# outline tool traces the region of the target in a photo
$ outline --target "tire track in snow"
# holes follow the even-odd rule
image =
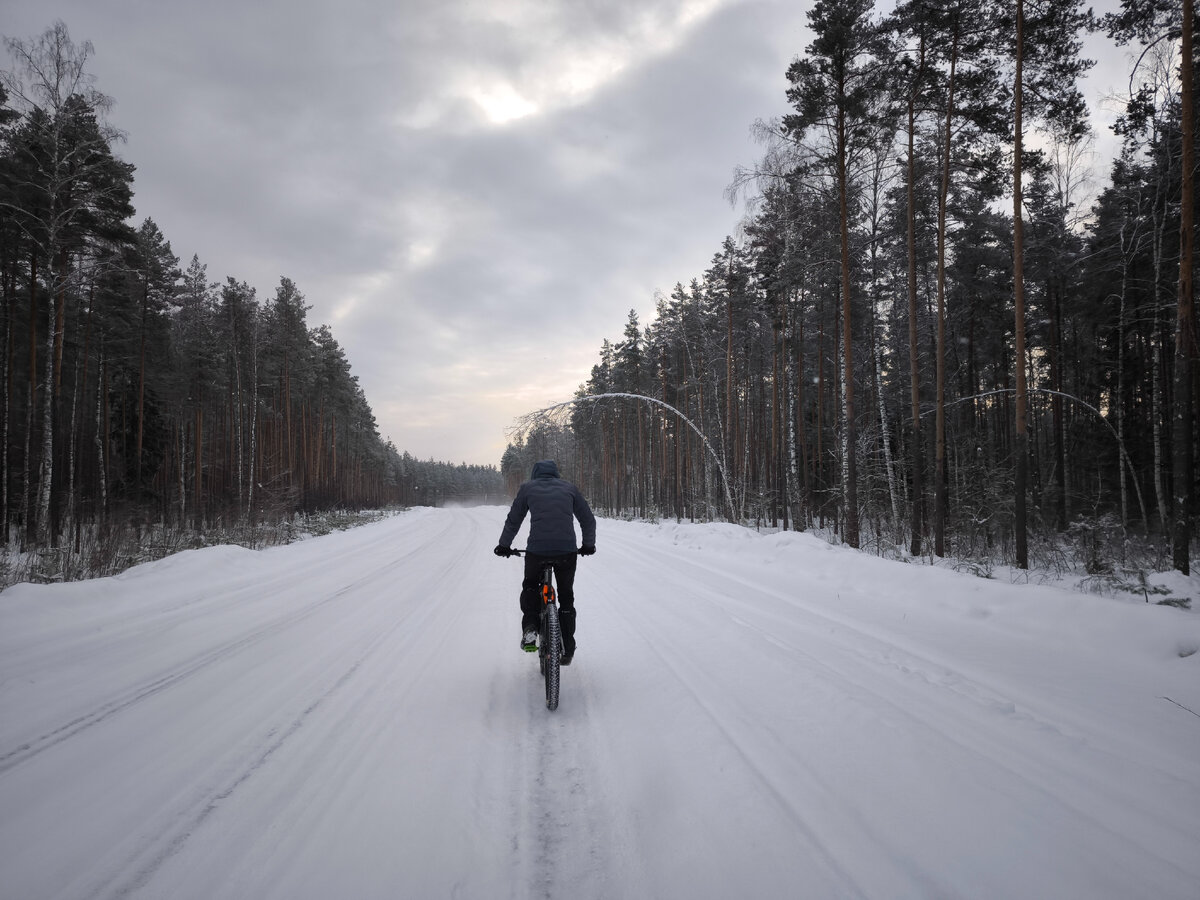
[[[514,807],[515,850],[523,863],[511,897],[550,900],[568,896],[601,900],[624,893],[609,882],[614,870],[633,869],[632,854],[622,835],[621,811],[612,809],[611,800],[589,785],[609,783],[614,776],[609,763],[601,757],[606,738],[594,713],[589,682],[581,667],[574,665],[565,670],[562,700],[556,712],[545,709],[542,677],[533,666],[536,685],[530,695],[522,756],[533,746],[531,774],[517,782],[525,801]],[[637,879],[623,870],[624,884]]]
[[[281,734],[276,729],[268,733],[270,740],[265,749],[250,762],[227,787],[203,801],[198,812],[188,818],[183,826],[160,841],[156,841],[149,860],[136,869],[126,881],[110,892],[107,888],[111,881],[101,885],[88,894],[89,898],[107,897],[112,898],[130,897],[146,886],[161,867],[171,858],[180,852],[191,837],[234,793],[261,770],[270,760],[304,725],[311,715],[339,691],[360,670],[361,658],[329,688],[301,712]]]
[[[702,692],[696,688],[696,680],[707,680],[702,666],[692,660],[691,654],[672,638],[669,627],[648,627],[638,634],[639,641],[645,645],[642,656],[658,661],[693,701],[694,708],[701,711],[727,745],[744,764],[745,770],[762,787],[762,795],[789,822],[833,882],[841,887],[836,896],[863,898],[868,896],[856,880],[821,838],[816,828],[796,807],[776,782],[775,777],[753,751],[749,743],[738,736],[741,730],[730,722],[731,717],[745,716],[745,710],[732,712],[720,710],[709,696],[720,696],[721,691]],[[627,591],[616,591],[607,598],[621,600],[636,594],[636,584],[656,583],[656,590],[664,590],[667,586],[661,577],[656,581],[635,575],[629,577],[633,583]],[[810,790],[824,794],[831,809],[838,805],[811,769],[807,769],[806,787]],[[649,669],[642,674],[648,682],[654,679]]]
[[[905,734],[926,734],[969,759],[983,760],[1010,785],[1018,785],[1060,808],[1068,820],[1107,832],[1119,846],[1121,833],[1107,824],[1139,811],[1137,783],[1115,786],[1090,765],[1065,764],[1082,752],[1108,754],[1085,737],[1069,733],[1051,711],[1038,713],[1029,704],[1012,700],[1002,688],[993,687],[951,665],[934,661],[851,621],[804,604],[770,586],[736,573],[730,573],[698,558],[689,563],[705,573],[704,589],[688,596],[714,610],[746,633],[748,645],[774,645],[794,661],[802,661],[807,674],[821,679],[834,691],[900,725]],[[1140,844],[1140,851],[1178,872],[1157,845],[1169,846],[1178,839],[1162,822],[1142,813],[1143,833],[1154,835]],[[660,586],[673,580],[660,570],[663,555],[628,541],[621,549],[639,564],[657,573]],[[886,854],[931,897],[940,889],[927,881],[932,874],[913,869],[907,860]],[[759,598],[770,596],[785,604],[790,616],[772,612],[762,604],[750,605],[738,598],[746,591]],[[813,784],[820,784],[817,774],[797,752],[779,744],[799,768],[808,768]],[[1065,753],[1052,751],[1043,738],[1030,740],[1032,731],[1070,744]],[[952,705],[966,702],[974,708],[974,729],[963,729],[963,711]],[[875,842],[883,836],[857,813],[858,830]],[[779,634],[797,629],[813,639],[807,648]],[[716,713],[713,718],[736,746],[739,741]],[[708,705],[688,680],[680,679],[703,707]],[[702,681],[708,677],[702,667],[691,665],[691,676]],[[779,741],[772,729],[759,728],[758,737]],[[815,624],[814,620],[837,626],[837,635]],[[689,652],[675,652],[673,658],[690,662]],[[830,648],[836,653],[815,654],[813,647]],[[703,695],[718,698],[721,691],[708,690]],[[1178,780],[1172,772],[1161,772],[1163,778]]]
[[[212,666],[263,641],[305,621],[331,604],[335,603],[356,587],[362,587],[391,573],[385,571],[361,578],[353,584],[237,639],[191,659],[186,663],[154,681],[140,685],[105,703],[93,710],[0,754],[0,776],[22,763],[92,727],[208,669]]]
[[[133,897],[146,888],[165,865],[182,852],[191,838],[212,819],[235,794],[268,766],[293,740],[317,713],[332,710],[334,701],[357,676],[367,661],[404,628],[424,633],[417,626],[434,613],[433,605],[417,603],[408,608],[404,615],[396,617],[386,629],[370,631],[353,652],[348,667],[333,664],[345,661],[345,653],[338,654],[327,667],[337,670],[334,679],[301,709],[284,728],[270,728],[242,760],[232,766],[233,771],[218,790],[209,789],[198,799],[172,814],[172,825],[160,831],[149,841],[133,849],[113,874],[91,888],[86,896],[91,900]],[[427,550],[424,543],[389,564],[350,583],[324,602],[362,590],[385,578],[395,579],[400,564]],[[375,686],[369,684],[357,697],[357,702],[364,702]],[[430,542],[443,535],[444,531],[423,538]]]
[[[596,710],[596,690],[587,656],[562,669],[560,706],[555,712],[546,709],[544,683],[535,654],[523,654],[504,670],[513,676],[494,679],[487,698],[484,726],[491,746],[504,748],[500,759],[478,768],[476,793],[490,794],[497,779],[504,779],[507,829],[512,834],[507,895],[514,900],[556,900],[561,897],[596,900],[622,896],[649,896],[644,890],[628,891],[629,884],[646,884],[637,855],[629,843],[628,810],[618,808],[602,788],[625,777],[604,754],[610,736],[604,732],[606,718]],[[515,566],[505,585],[513,615],[512,652],[516,656],[518,597],[523,569]],[[576,581],[576,593],[586,605],[592,602],[592,562],[582,561]],[[501,640],[510,647],[507,633]]]
[[[191,658],[184,663],[152,681],[134,686],[90,711],[0,753],[0,776],[43,752],[108,719],[191,678],[230,657],[303,622],[347,596],[378,581],[395,577],[395,571],[424,550],[419,547],[393,558],[383,567],[365,574],[327,596],[322,597],[298,610],[289,610],[285,615],[233,640]],[[293,573],[272,578],[263,585],[252,588],[257,596],[268,596],[270,585],[287,585],[295,582],[297,574]],[[313,571],[328,565],[323,561],[304,570]],[[178,627],[178,621],[161,626],[161,630]],[[158,632],[145,632],[144,637]]]
[[[1014,699],[1002,688],[985,683],[980,677],[931,658],[862,627],[858,622],[795,601],[794,597],[698,560],[695,565],[706,572],[706,584],[721,600],[703,594],[694,597],[720,613],[733,624],[752,633],[755,640],[774,645],[790,654],[802,657],[827,671],[835,682],[849,682],[900,713],[909,713],[912,708],[874,690],[855,675],[860,663],[882,672],[893,670],[926,686],[941,688],[956,694],[984,710],[1022,718],[1034,727],[1057,733],[1070,740],[1082,740],[1063,731],[1058,722],[1037,713],[1023,700]],[[763,625],[758,624],[749,617],[789,629],[802,629],[819,645],[835,647],[839,652],[855,657],[856,665],[839,668]],[[788,608],[790,615],[774,613],[761,604],[752,606],[738,599],[738,592],[745,590],[759,597],[772,597]],[[644,550],[632,549],[646,564],[653,565],[656,557]],[[802,621],[802,617],[822,622],[837,629],[837,634],[820,625]],[[746,618],[731,611],[730,606],[738,606],[745,612]],[[731,585],[735,590],[722,589],[723,584]]]
[[[1064,720],[1070,716],[1057,708],[1043,709],[1027,698],[1012,696],[1005,686],[994,684],[951,663],[941,662],[886,638],[852,620],[799,602],[785,593],[697,560],[694,566],[706,572],[706,584],[721,596],[721,602],[707,595],[694,596],[761,641],[769,643],[825,672],[830,683],[855,687],[859,700],[890,710],[893,715],[938,734],[945,743],[989,761],[998,769],[1029,785],[1085,820],[1097,817],[1068,800],[1063,784],[1076,783],[1075,796],[1103,796],[1112,790],[1126,791],[1130,801],[1136,800],[1138,789],[1091,776],[1088,769],[1060,761],[1086,748],[1097,750],[1087,734],[1075,731]],[[819,658],[811,650],[780,636],[779,629],[773,630],[730,612],[730,606],[738,606],[756,619],[791,629],[802,628],[817,645],[833,647],[854,661],[835,665],[827,656]],[[752,592],[757,597],[771,596],[786,606],[791,615],[775,614],[762,604],[752,607],[738,599],[738,590],[720,591],[722,583]],[[983,717],[976,716],[977,732],[963,732],[961,712],[946,713],[944,701],[954,699],[971,704]],[[1069,743],[1069,754],[1049,753],[1042,744],[1019,739],[1031,729]],[[641,547],[630,547],[630,552],[652,566],[655,556]],[[818,620],[837,627],[837,634],[802,620]],[[877,683],[901,690],[902,697],[876,690]],[[1178,779],[1175,772],[1157,767],[1163,778]],[[878,679],[863,679],[864,668],[878,673]],[[929,689],[944,693],[932,704]],[[1009,725],[1015,723],[1025,730],[1015,735]],[[903,683],[894,678],[892,672],[904,676]],[[1024,760],[1018,769],[1012,759]],[[1119,807],[1108,811],[1117,816]]]
[[[181,590],[172,585],[169,594],[176,599],[146,607],[122,611],[117,618],[94,609],[79,619],[76,634],[55,633],[52,647],[40,658],[36,648],[14,647],[22,667],[51,667],[84,659],[89,655],[128,640],[142,641],[197,622],[232,613],[241,618],[254,606],[273,604],[278,593],[309,577],[327,573],[330,560],[322,553],[310,559],[304,552],[310,545],[304,541],[256,552],[245,549],[245,559],[253,561],[254,570],[222,578],[225,573],[219,563],[214,572],[219,580],[200,579],[206,592],[194,595],[185,587]],[[351,570],[355,558],[374,560],[376,546],[386,540],[383,536],[363,543],[349,543],[347,557],[338,558],[338,564]],[[156,577],[153,567],[162,562],[147,565],[149,572],[121,573],[109,580],[114,588],[128,585],[135,588],[144,580]],[[285,570],[271,568],[272,554],[289,554],[296,564]],[[413,525],[398,516],[394,521],[399,529]],[[105,642],[98,644],[95,637],[100,630]]]

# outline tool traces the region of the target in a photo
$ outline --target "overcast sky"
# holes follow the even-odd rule
[[[782,0],[213,0],[4,0],[0,32],[27,39],[61,18],[76,42],[92,41],[97,87],[116,101],[109,120],[129,136],[119,155],[135,165],[136,222],[153,217],[185,267],[196,253],[214,282],[233,275],[269,300],[283,275],[294,280],[311,306],[308,325],[328,324],[345,350],[386,438],[420,458],[497,465],[514,416],[569,398],[590,373],[603,338],[620,338],[630,308],[648,323],[656,294],[701,274],[741,216],[722,197],[736,165],[752,165],[761,153],[748,134],[753,120],[785,113],[786,66],[807,46],[806,1]],[[1089,99],[1123,84],[1122,52],[1103,48]]]

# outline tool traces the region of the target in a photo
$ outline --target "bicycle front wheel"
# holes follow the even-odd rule
[[[552,603],[546,607],[545,636],[545,653],[543,661],[543,670],[545,681],[547,706],[549,710],[556,710],[559,702],[560,680],[560,664],[562,648],[561,629],[557,606]]]

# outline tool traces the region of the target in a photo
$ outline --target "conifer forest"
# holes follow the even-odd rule
[[[63,22],[34,39],[6,39],[14,66],[0,81],[0,281],[3,299],[0,393],[0,514],[10,546],[42,555],[29,572],[1,573],[0,584],[15,577],[63,578],[121,568],[113,558],[152,539],[167,551],[213,539],[252,542],[298,515],[501,496],[497,469],[417,460],[384,440],[347,357],[327,326],[310,326],[302,290],[285,276],[266,298],[234,276],[217,282],[196,255],[184,266],[153,219],[133,220],[134,167],[113,152],[120,135],[105,119],[110,100],[93,87],[87,68],[91,45],[73,42]]]
[[[767,527],[827,529],[852,546],[929,556],[1000,560],[1020,568],[1050,564],[1059,553],[1091,571],[1110,569],[1137,545],[1152,565],[1188,572],[1196,538],[1198,400],[1200,383],[1193,281],[1195,190],[1194,8],[1192,0],[1123,0],[1118,11],[1098,18],[1078,0],[908,0],[882,16],[870,0],[816,0],[807,15],[814,38],[781,77],[788,113],[754,123],[763,153],[756,165],[737,170],[728,194],[751,201],[737,233],[718,246],[706,271],[688,274],[658,299],[654,320],[644,327],[633,310],[620,340],[606,341],[577,402],[530,416],[520,426],[501,466],[511,487],[537,456],[556,455],[595,505],[615,515],[734,519]],[[1092,128],[1079,81],[1091,64],[1080,48],[1088,31],[1104,32],[1129,54],[1129,88],[1118,123],[1120,154],[1086,182]]]
[[[286,276],[266,294],[234,276],[213,277],[197,254],[184,264],[152,218],[134,216],[134,164],[121,159],[106,97],[88,74],[89,43],[75,44],[61,22],[34,39],[5,39],[12,65],[0,78],[0,355],[0,514],[9,546],[41,555],[40,578],[64,578],[67,556],[94,558],[127,533],[193,546],[222,529],[272,527],[299,514],[474,499],[503,502],[538,458],[553,457],[599,511],[616,516],[722,519],[771,528],[820,529],[854,548],[1038,567],[1062,554],[1097,572],[1136,549],[1146,565],[1189,572],[1196,545],[1200,370],[1193,282],[1195,195],[1194,0],[1122,0],[1117,11],[1098,17],[1079,0],[908,0],[879,8],[870,0],[813,0],[807,15],[812,39],[779,74],[781,117],[752,122],[762,156],[735,172],[726,192],[747,211],[732,236],[715,241],[710,264],[660,293],[650,323],[631,311],[622,336],[605,342],[575,399],[519,421],[498,468],[417,461],[383,438],[349,361],[328,327],[311,325],[302,288]],[[1089,172],[1094,126],[1079,83],[1089,68],[1082,38],[1098,31],[1117,43],[1130,60],[1116,158]]]

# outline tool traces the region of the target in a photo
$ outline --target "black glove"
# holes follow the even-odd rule
[[[511,548],[498,544],[494,550],[494,554],[500,557],[508,558],[512,556],[512,552]]]
[[[582,556],[589,556],[595,554],[596,550],[595,545],[585,545],[580,548],[579,553]]]

